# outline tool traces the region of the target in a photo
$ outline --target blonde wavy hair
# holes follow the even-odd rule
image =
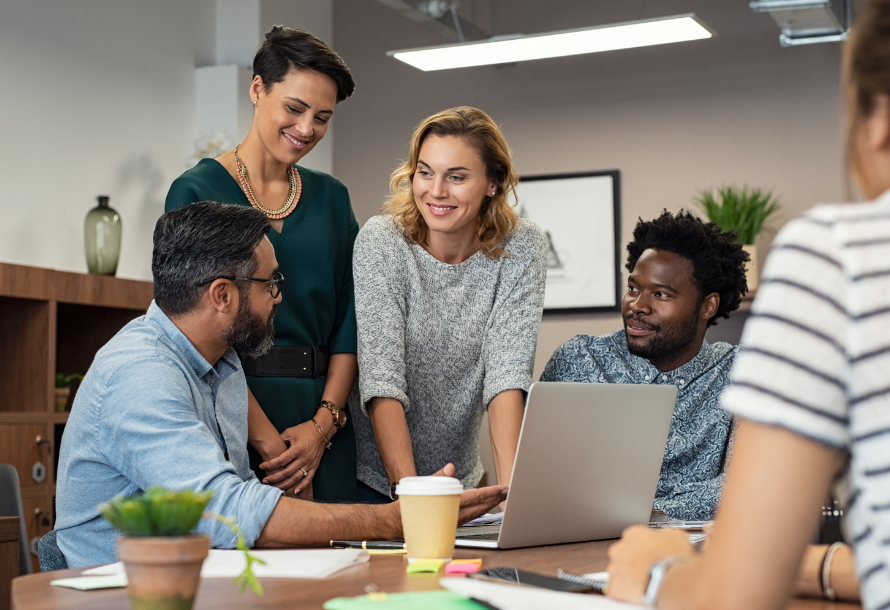
[[[513,166],[511,150],[498,125],[484,112],[473,107],[461,106],[442,111],[423,120],[416,128],[411,138],[409,158],[391,174],[390,195],[383,206],[382,211],[398,220],[401,224],[406,238],[413,243],[423,243],[427,235],[427,226],[415,201],[412,181],[417,168],[419,152],[423,143],[429,136],[458,137],[474,147],[485,165],[487,178],[496,183],[495,196],[485,196],[479,214],[479,224],[478,233],[483,253],[488,257],[495,260],[502,256],[510,256],[502,248],[503,242],[515,229],[519,216],[513,208],[517,199],[516,190],[518,179]],[[511,193],[515,202],[511,205],[507,199]]]

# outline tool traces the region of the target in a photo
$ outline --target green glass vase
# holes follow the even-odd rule
[[[89,274],[104,275],[115,275],[119,259],[121,240],[122,225],[120,215],[108,205],[109,201],[109,196],[97,196],[98,206],[89,211],[85,220],[85,250],[88,270]]]

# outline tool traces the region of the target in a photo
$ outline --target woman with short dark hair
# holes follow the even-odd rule
[[[252,206],[266,214],[274,229],[269,235],[285,279],[275,322],[276,343],[268,356],[242,359],[250,391],[248,413],[251,466],[261,480],[291,493],[326,501],[354,501],[356,497],[356,457],[352,423],[345,413],[346,400],[356,374],[356,334],[351,260],[353,245],[358,229],[345,186],[330,175],[295,165],[323,139],[337,104],[352,95],[355,86],[347,66],[337,54],[309,32],[276,26],[267,34],[253,61],[254,76],[248,91],[255,110],[249,133],[239,145],[215,159],[204,159],[173,182],[166,200],[165,210],[204,200]]]

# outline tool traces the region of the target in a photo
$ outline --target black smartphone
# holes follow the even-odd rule
[[[565,592],[589,592],[594,590],[592,586],[573,583],[554,577],[510,567],[499,567],[480,571],[474,574],[468,574],[467,577],[488,580],[506,581],[515,584],[525,585]]]

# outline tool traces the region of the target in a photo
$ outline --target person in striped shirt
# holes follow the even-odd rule
[[[845,48],[845,83],[848,118],[847,152],[852,175],[869,204],[820,206],[788,224],[776,238],[742,341],[743,348],[721,401],[739,420],[723,498],[707,550],[695,556],[681,532],[661,534],[631,527],[610,550],[610,596],[659,608],[782,608],[792,592],[834,599],[861,599],[866,610],[890,609],[890,0],[869,0]],[[846,533],[853,547],[807,548],[819,521],[820,506],[832,485],[846,498]]]

